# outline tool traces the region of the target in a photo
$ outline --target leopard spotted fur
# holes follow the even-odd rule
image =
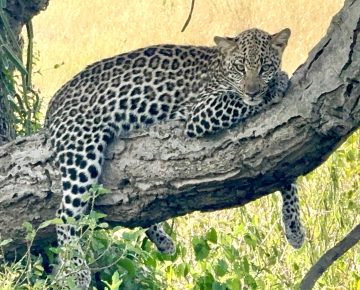
[[[80,198],[93,184],[98,182],[102,169],[106,147],[114,138],[122,136],[137,128],[172,119],[182,120],[186,123],[185,134],[190,138],[200,137],[232,126],[262,110],[272,103],[276,103],[283,97],[288,85],[288,76],[280,68],[283,51],[290,35],[290,29],[285,29],[273,35],[258,29],[249,29],[232,38],[215,37],[216,47],[168,45],[159,45],[143,48],[99,61],[87,67],[62,87],[54,96],[50,102],[46,117],[46,123],[62,176],[63,198],[58,213],[65,223],[57,227],[58,240],[60,245],[68,244],[76,235],[74,227],[66,223],[69,217],[80,218],[86,210],[88,204]],[[304,232],[300,223],[298,201],[296,186],[290,181],[281,189],[283,200],[283,219],[287,240],[296,248],[300,247],[304,240]],[[158,223],[150,227],[146,233],[160,251],[171,253],[175,251],[174,243]],[[77,257],[73,258],[73,262],[79,269],[76,275],[77,285],[85,290],[89,287],[91,279],[90,271],[84,260],[80,249]]]

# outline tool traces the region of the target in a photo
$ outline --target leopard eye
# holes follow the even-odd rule
[[[260,70],[261,73],[266,72],[270,69],[270,65],[265,65],[267,64],[263,65],[261,68],[261,72]]]
[[[240,64],[234,64],[235,69],[240,72],[244,74],[245,73],[245,69],[244,65]]]

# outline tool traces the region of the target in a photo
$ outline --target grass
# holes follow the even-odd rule
[[[276,194],[262,198],[244,207],[208,213],[194,213],[174,219],[178,252],[176,258],[168,259],[156,254],[150,245],[146,247],[157,260],[151,264],[158,278],[166,284],[168,289],[233,289],[244,287],[252,289],[294,289],[310,267],[322,254],[345,236],[360,220],[360,149],[360,132],[356,132],[320,167],[306,176],[299,179],[302,218],[307,230],[307,241],[302,249],[295,251],[285,242],[280,223],[280,197]],[[186,31],[180,34],[190,6],[190,1],[159,0],[155,1],[98,0],[93,1],[52,0],[47,10],[34,18],[35,49],[40,52],[36,67],[39,73],[35,74],[34,83],[41,90],[45,105],[58,88],[86,65],[105,57],[155,43],[171,43],[211,45],[214,35],[233,35],[244,29],[255,26],[274,33],[285,27],[292,28],[292,37],[284,57],[284,69],[291,73],[305,60],[309,51],[325,33],[332,16],[341,8],[343,1],[327,0],[320,5],[318,1],[295,0],[291,1],[241,1],[229,0],[196,1],[193,17]],[[335,263],[320,279],[315,289],[360,289],[360,246],[357,245]],[[11,289],[11,281],[16,280],[17,266],[9,265],[0,275],[0,289]]]
[[[360,194],[359,186],[360,182],[360,131],[349,138],[347,142],[342,146],[320,167],[306,176],[299,178],[302,220],[306,227],[307,241],[301,250],[294,250],[286,242],[282,232],[280,220],[280,195],[274,194],[260,199],[241,208],[205,214],[201,213],[196,213],[177,219],[177,228],[178,240],[190,247],[192,236],[204,234],[211,227],[216,228],[219,236],[228,240],[225,244],[231,244],[241,252],[241,257],[246,257],[255,265],[263,270],[258,275],[256,280],[261,286],[261,282],[265,282],[266,287],[261,289],[292,289],[303,277],[312,264],[314,264],[325,251],[333,246],[360,222],[360,206],[359,202]],[[360,245],[358,244],[335,263],[320,279],[315,289],[360,289]],[[245,238],[248,234],[258,237],[256,247],[249,246]],[[271,256],[266,258],[266,252]]]
[[[46,11],[42,12],[33,19],[35,48],[40,54],[40,60],[36,66],[42,73],[34,76],[34,84],[40,88],[45,99],[44,106],[58,88],[87,65],[97,60],[151,44],[168,43],[207,45],[213,45],[214,35],[227,36],[237,35],[242,30],[252,27],[258,27],[270,32],[275,33],[286,27],[292,28],[292,35],[284,56],[284,69],[291,73],[306,59],[308,53],[318,42],[325,33],[332,17],[342,6],[344,0],[325,0],[321,6],[318,1],[298,0],[286,1],[254,0],[250,1],[232,0],[224,0],[196,1],[193,16],[189,25],[184,33],[180,32],[190,10],[190,0],[185,1],[163,0],[152,1],[146,0],[131,1],[127,0],[98,0],[86,1],[52,0]],[[63,63],[57,70],[53,67]]]

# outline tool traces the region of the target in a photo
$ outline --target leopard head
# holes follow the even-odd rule
[[[289,28],[287,28],[273,35],[258,29],[250,29],[240,33],[236,38],[220,37],[215,37],[214,40],[222,56],[221,68],[224,79],[228,83],[242,96],[244,102],[249,105],[254,106],[263,102],[265,95],[269,88],[274,82],[281,68],[281,61],[283,52],[286,46],[291,33]]]

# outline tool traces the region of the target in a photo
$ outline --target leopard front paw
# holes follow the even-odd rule
[[[278,76],[278,80],[277,89],[278,91],[283,93],[283,95],[284,95],[290,84],[290,82],[288,74],[285,72],[281,71]]]

